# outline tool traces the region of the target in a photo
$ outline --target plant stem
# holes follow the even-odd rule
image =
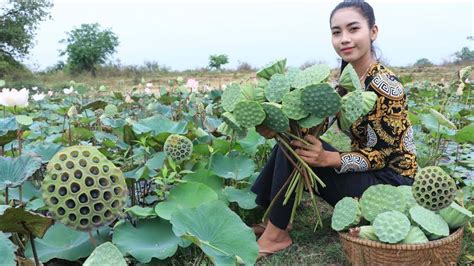
[[[5,204],[8,205],[9,203],[9,202],[8,187],[9,186],[5,187]]]
[[[34,240],[34,235],[32,233],[25,224],[25,222],[23,221],[21,222],[23,227],[28,233],[30,240],[33,253],[35,261],[35,265],[38,266],[40,265]]]
[[[22,200],[22,185],[21,185],[18,187],[19,191],[19,199],[21,203],[23,203]]]
[[[97,247],[97,243],[92,234],[90,230],[89,232],[88,230],[89,238],[94,247]]]

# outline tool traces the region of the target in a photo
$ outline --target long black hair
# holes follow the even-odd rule
[[[370,30],[375,24],[375,17],[373,9],[368,3],[362,0],[344,0],[344,1],[338,4],[332,11],[330,15],[330,21],[336,11],[345,8],[353,8],[357,9],[364,18],[366,18],[369,28]],[[342,74],[342,72],[345,67],[349,63],[342,59],[341,60],[341,66],[340,70]],[[375,54],[375,50],[373,45],[371,45],[371,50],[373,54]]]

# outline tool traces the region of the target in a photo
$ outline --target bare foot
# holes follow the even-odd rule
[[[267,224],[266,228],[261,237],[257,241],[259,248],[259,257],[263,257],[267,255],[270,255],[277,252],[282,250],[288,247],[292,244],[292,240],[287,230],[283,230],[279,228],[274,225],[269,221]]]

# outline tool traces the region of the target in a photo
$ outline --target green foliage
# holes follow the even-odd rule
[[[61,55],[68,55],[67,63],[73,72],[89,71],[95,78],[97,67],[97,65],[105,63],[106,59],[114,53],[119,43],[118,38],[110,29],[101,30],[98,22],[93,24],[83,24],[78,28],[76,28],[67,33],[67,38],[60,41],[60,43],[64,43],[67,45],[65,50],[61,52]]]
[[[472,50],[468,47],[463,47],[462,49],[454,54],[457,62],[470,62],[474,61],[474,50]]]
[[[209,67],[212,69],[221,70],[221,67],[226,64],[228,63],[228,56],[224,54],[219,54],[221,55],[210,55],[209,58]]]
[[[429,59],[425,58],[420,58],[422,59],[418,59],[413,65],[415,67],[423,67],[432,66],[433,64]]]

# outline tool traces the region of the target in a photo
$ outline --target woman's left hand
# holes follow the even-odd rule
[[[309,165],[315,167],[340,167],[340,156],[338,152],[325,151],[320,140],[314,136],[308,134],[304,139],[310,144],[308,145],[303,143],[303,142],[296,140],[291,141],[291,144],[298,148],[294,151]]]

